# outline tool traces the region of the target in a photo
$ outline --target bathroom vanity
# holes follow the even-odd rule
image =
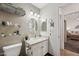
[[[29,40],[26,40],[26,54],[29,56],[44,56],[48,51],[48,38],[46,37],[38,37],[34,38],[30,38]],[[6,46],[3,47],[4,53],[4,55],[9,56],[18,56],[20,52],[22,44],[23,43],[17,43],[17,44]]]
[[[31,56],[44,56],[48,51],[48,38],[42,37],[38,37],[40,38],[34,38],[36,39],[32,38],[26,42],[29,44],[29,49],[26,51],[28,51],[27,54]]]

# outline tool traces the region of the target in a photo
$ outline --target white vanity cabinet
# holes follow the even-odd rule
[[[29,52],[28,52],[30,56],[44,56],[48,51],[48,40],[44,40],[44,41],[39,42],[30,46]]]
[[[32,54],[30,55],[37,56],[42,56],[43,55],[42,51],[43,53],[43,49],[41,43],[37,43],[39,44],[32,45],[31,48],[31,52]]]

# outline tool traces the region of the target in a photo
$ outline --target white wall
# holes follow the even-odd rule
[[[29,35],[29,31],[28,26],[29,16],[28,18],[30,10],[32,10],[37,13],[41,12],[40,11],[40,10],[31,4],[27,3],[16,3],[15,5],[15,3],[13,4],[17,7],[20,7],[24,9],[26,11],[26,15],[24,16],[19,16],[11,14],[5,12],[1,12],[0,10],[0,21],[5,20],[5,21],[9,21],[15,24],[16,23],[20,24],[21,28],[20,27],[20,32],[22,36]],[[18,40],[17,38],[19,37],[15,38],[17,37],[13,38],[14,37],[10,38],[12,37],[9,38],[5,40],[4,40],[0,38],[0,45],[4,45],[7,44],[5,45],[10,44],[11,44],[21,41],[21,39],[24,37],[20,37],[22,38]],[[2,44],[2,42],[3,42],[3,43]],[[11,42],[12,43],[10,43],[10,42]],[[4,44],[4,43],[5,43],[6,44]]]
[[[40,14],[43,19],[47,19],[48,22],[47,25],[48,28],[46,33],[49,34],[50,30],[50,27],[49,20],[50,22],[49,18],[52,18],[54,22],[54,27],[52,33],[51,39],[49,39],[49,44],[50,42],[49,47],[49,53],[53,54],[54,55],[60,55],[60,39],[58,39],[58,5],[60,4],[49,4],[47,5],[43,8],[40,10]]]

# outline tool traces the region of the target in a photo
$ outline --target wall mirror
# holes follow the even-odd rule
[[[41,27],[42,32],[43,31],[47,31],[47,21],[43,21]]]
[[[38,26],[37,22],[35,18],[31,18],[29,24],[29,28],[30,32],[35,33],[38,31]]]
[[[32,28],[35,30],[33,31],[37,31],[37,21],[33,18],[31,18],[32,23],[31,21],[32,25]]]

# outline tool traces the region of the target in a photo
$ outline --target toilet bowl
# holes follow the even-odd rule
[[[7,56],[18,56],[20,52],[22,44],[23,43],[19,43],[17,44],[6,46],[3,47],[4,55]]]

